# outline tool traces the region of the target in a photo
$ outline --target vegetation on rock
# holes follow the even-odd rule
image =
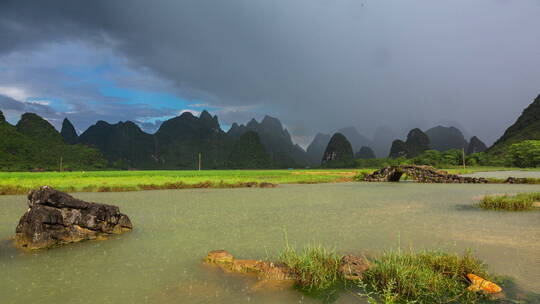
[[[340,279],[339,269],[342,256],[338,255],[334,250],[330,250],[321,246],[309,246],[301,250],[295,248],[288,245],[279,257],[279,261],[289,267],[297,279],[297,283],[300,288],[308,290],[320,290],[327,289],[334,286]]]
[[[384,303],[419,303],[423,304],[440,303],[474,303],[486,295],[466,290],[470,284],[467,274],[475,274],[488,279],[492,278],[486,271],[486,266],[469,252],[462,255],[450,254],[439,251],[425,251],[417,252],[397,250],[388,252],[374,259],[371,267],[363,275],[363,282],[368,289],[372,289]]]

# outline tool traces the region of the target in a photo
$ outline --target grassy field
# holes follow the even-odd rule
[[[43,185],[48,185],[62,191],[71,192],[106,192],[192,188],[226,188],[256,186],[261,183],[283,184],[288,183],[327,183],[352,181],[354,176],[361,172],[368,172],[373,170],[365,169],[360,170],[348,169],[342,170],[214,170],[192,171],[103,171],[81,172],[0,172],[0,195],[13,194],[25,194],[30,190]]]
[[[43,185],[48,185],[62,191],[69,192],[111,192],[149,190],[195,188],[227,188],[257,186],[261,183],[288,184],[303,183],[322,183],[345,182],[353,181],[355,176],[361,173],[370,173],[379,168],[371,169],[323,169],[301,170],[235,170],[171,171],[99,171],[77,172],[0,172],[0,195],[25,194],[30,190]],[[449,173],[458,174],[474,173],[479,171],[520,170],[512,168],[477,167],[470,167],[466,168],[454,168],[446,169]]]

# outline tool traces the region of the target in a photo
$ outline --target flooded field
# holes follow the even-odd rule
[[[338,184],[284,185],[274,189],[218,189],[174,190],[110,193],[79,193],[74,195],[85,200],[114,204],[130,217],[134,225],[133,231],[106,241],[90,241],[55,249],[28,253],[15,250],[8,239],[13,233],[20,217],[27,208],[25,196],[4,196],[0,198],[0,303],[321,303],[320,299],[311,297],[293,289],[278,291],[256,290],[251,279],[224,274],[202,265],[201,261],[210,250],[225,249],[240,258],[274,258],[285,245],[286,236],[291,244],[301,247],[313,242],[337,248],[340,253],[360,253],[373,254],[398,247],[418,249],[441,248],[447,251],[461,253],[469,247],[488,264],[490,272],[512,276],[519,288],[531,293],[540,293],[540,212],[508,212],[484,211],[474,207],[479,197],[488,193],[540,191],[539,185],[489,185],[396,183],[392,184],[366,183],[342,183]],[[336,303],[367,303],[350,292],[343,292],[329,301]]]

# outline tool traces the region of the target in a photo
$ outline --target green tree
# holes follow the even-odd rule
[[[527,140],[516,144],[511,145],[508,150],[508,160],[509,164],[514,166],[521,167],[540,167],[540,140]]]

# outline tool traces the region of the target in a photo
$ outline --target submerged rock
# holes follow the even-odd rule
[[[127,215],[121,213],[117,206],[82,201],[48,186],[43,186],[28,193],[28,202],[29,208],[26,213],[22,216],[16,229],[15,241],[17,246],[33,249],[47,248],[80,241],[106,237],[112,234],[118,234],[132,230],[132,224]]]
[[[365,259],[361,257],[352,255],[347,255],[342,258],[339,270],[343,278],[350,280],[361,280],[364,272],[368,270],[370,266],[369,262]]]
[[[258,290],[269,289],[277,289],[286,287],[290,287],[299,281],[300,279],[287,265],[260,260],[240,259],[235,259],[233,255],[224,250],[210,251],[204,260],[204,264],[216,266],[225,272],[246,274],[247,275],[253,275],[257,277],[259,281],[254,288]],[[369,262],[365,259],[361,257],[352,255],[346,255],[341,260],[339,270],[339,274],[343,279],[348,280],[356,281],[361,279],[363,274],[370,266]]]

